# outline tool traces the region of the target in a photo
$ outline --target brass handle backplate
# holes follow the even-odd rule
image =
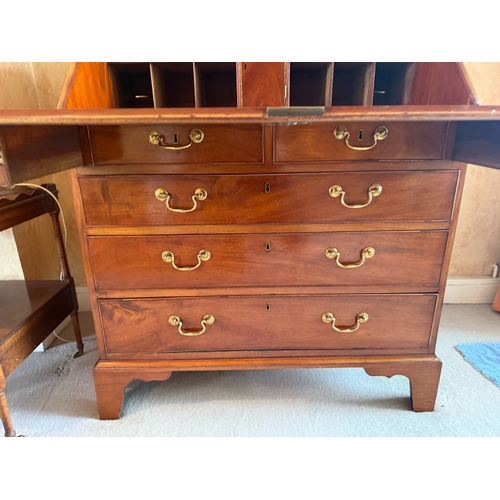
[[[331,312],[327,312],[322,315],[322,320],[326,323],[331,323],[333,329],[338,332],[345,333],[351,333],[357,331],[360,326],[360,324],[368,322],[369,317],[367,313],[358,313],[356,320],[356,324],[354,327],[346,328],[340,328],[335,326],[336,319]]]
[[[186,336],[197,336],[203,334],[206,330],[206,325],[210,325],[214,323],[215,319],[212,315],[205,315],[201,321],[202,329],[201,331],[193,331],[195,332],[187,331],[183,331],[182,328],[183,324],[180,318],[176,316],[170,316],[168,320],[169,324],[173,326],[178,326],[178,330],[181,335]]]
[[[369,146],[354,146],[349,143],[350,133],[344,125],[340,125],[335,128],[334,133],[335,138],[341,140],[345,139],[345,143],[347,147],[353,150],[360,151],[364,151],[372,149],[376,146],[378,141],[382,141],[387,137],[388,133],[388,129],[384,126],[380,126],[375,130],[374,135],[374,143]]]
[[[200,266],[202,261],[208,261],[211,256],[210,252],[206,250],[202,250],[197,254],[198,264],[191,267],[178,267],[175,263],[175,256],[173,252],[169,251],[164,251],[162,254],[162,259],[168,263],[172,263],[172,265],[176,270],[183,271],[191,271],[196,269]]]
[[[188,136],[190,141],[187,145],[179,146],[170,146],[166,144],[163,136],[157,130],[153,130],[149,132],[148,136],[148,140],[151,144],[156,145],[168,150],[179,150],[186,149],[192,146],[193,142],[197,144],[202,142],[204,138],[204,133],[199,129],[193,129]]]
[[[382,186],[379,184],[374,184],[369,187],[368,192],[368,201],[363,204],[356,204],[352,205],[346,204],[345,199],[345,192],[340,185],[334,185],[329,188],[329,193],[331,197],[335,198],[341,196],[340,200],[342,205],[348,208],[352,208],[356,209],[363,208],[369,205],[374,197],[378,197],[382,191]]]
[[[195,189],[195,193],[192,197],[193,203],[193,207],[189,209],[177,209],[170,206],[169,203],[171,196],[169,192],[163,188],[158,188],[155,192],[155,197],[160,201],[165,201],[166,206],[168,210],[179,213],[186,213],[194,211],[197,207],[197,201],[202,201],[206,199],[208,195],[206,190],[202,188]]]
[[[361,254],[361,258],[358,262],[350,264],[344,264],[339,261],[340,257],[340,253],[337,249],[332,247],[327,249],[325,253],[327,258],[331,259],[335,259],[337,265],[342,268],[356,268],[362,266],[365,262],[366,259],[372,258],[375,254],[375,249],[372,247],[367,247],[362,250]]]

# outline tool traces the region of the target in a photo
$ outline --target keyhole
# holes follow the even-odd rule
[[[268,193],[270,192],[270,185],[271,184],[267,183],[265,185],[265,192]]]
[[[363,131],[361,128],[358,133],[358,140],[360,140],[360,142],[363,138]]]
[[[270,252],[271,246],[270,242],[266,242],[265,246],[265,250],[268,252],[269,250]]]
[[[178,144],[179,140],[178,142],[178,135],[179,134],[175,133],[173,135],[173,140],[174,144]]]
[[[266,303],[266,310],[269,311],[270,309],[270,303]]]
[[[245,69],[247,69],[247,64],[244,64],[243,69],[247,70]]]

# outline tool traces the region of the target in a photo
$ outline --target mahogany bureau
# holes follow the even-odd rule
[[[77,131],[81,165],[70,173],[99,349],[94,376],[100,419],[120,417],[125,386],[134,379],[166,380],[173,371],[361,367],[370,375],[405,375],[410,381],[412,410],[433,411],[442,365],[435,352],[439,320],[466,165],[475,140],[464,117],[474,114],[473,105],[461,108],[464,115],[445,107],[429,112],[407,106],[367,109],[366,94],[351,106],[335,108],[335,79],[327,101],[293,105],[294,82],[299,90],[305,69],[325,71],[330,84],[334,64],[297,66],[295,77],[288,63],[284,93],[253,86],[243,70],[258,71],[257,62],[237,65],[235,98],[226,89],[223,76],[227,65],[217,72],[223,96],[209,97],[210,66],[194,63],[194,105],[208,109],[188,110],[191,97],[182,94],[182,108],[165,110],[100,110],[94,114],[65,110],[66,128]],[[110,108],[128,95],[114,78],[125,66],[80,64],[75,71],[65,107]],[[184,81],[189,68],[174,67],[148,64],[154,108],[166,107],[168,88],[159,84],[163,81]],[[100,103],[82,104],[82,95],[98,83],[103,89]],[[132,91],[136,99],[150,99],[141,79]],[[412,100],[422,92],[416,72]],[[4,130],[2,146],[7,156],[9,128]],[[262,63],[261,71],[275,70]]]

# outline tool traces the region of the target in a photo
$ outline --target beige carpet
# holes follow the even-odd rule
[[[174,373],[168,381],[146,383],[136,380],[127,387],[121,419],[116,421],[99,421],[97,412],[92,374],[92,368],[98,357],[89,313],[82,314],[85,338],[86,355],[74,360],[75,344],[66,344],[52,347],[46,352],[32,354],[8,380],[6,392],[14,425],[18,433],[27,436],[93,436],[97,437],[118,436],[214,436],[324,436],[500,436],[500,390],[489,380],[467,363],[454,346],[461,342],[496,341],[500,340],[500,316],[487,305],[444,306],[437,351],[444,364],[435,412],[429,413],[414,413],[409,410],[409,383],[405,377],[370,377],[361,369],[329,369],[266,371]],[[63,334],[71,335],[69,328]]]

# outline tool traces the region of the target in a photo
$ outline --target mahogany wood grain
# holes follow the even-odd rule
[[[339,122],[331,124],[316,124],[286,127],[280,126],[275,127],[275,159],[276,163],[289,162],[301,162],[347,160],[365,160],[442,159],[447,135],[448,124],[432,122],[392,123],[388,127],[388,136],[371,149],[364,151],[351,150],[345,143],[345,139],[340,140],[334,137],[334,131],[337,125],[345,125],[350,133],[349,144],[355,147],[367,147],[374,144],[374,132],[383,122],[371,123],[353,122],[345,123]],[[359,135],[362,131],[363,139],[359,140]]]
[[[83,165],[77,127],[71,126],[53,126],[37,127],[20,125],[15,127],[0,126],[0,150],[2,151],[3,165],[0,169],[4,171],[0,176],[0,180],[3,185],[9,185],[38,178],[79,166]]]
[[[97,301],[95,291],[95,285],[93,277],[86,236],[82,203],[76,172],[74,169],[69,172],[70,183],[75,211],[77,225],[85,273],[86,282],[89,294],[89,299],[91,306],[92,317],[96,335],[99,358],[104,359],[105,355],[103,336],[97,305]]]
[[[411,403],[414,411],[433,411],[432,392],[437,393],[437,383],[436,374],[441,362],[436,356],[392,356],[366,357],[356,355],[336,358],[316,356],[297,358],[284,356],[277,358],[258,359],[252,358],[235,360],[231,359],[209,358],[198,360],[116,361],[99,360],[94,368],[94,375],[100,420],[120,418],[125,386],[134,379],[149,380],[167,380],[173,371],[194,371],[276,369],[361,367],[375,375],[383,375],[400,374],[411,378]]]
[[[108,420],[120,418],[125,387],[134,380],[139,379],[147,382],[155,380],[167,380],[171,374],[171,370],[167,370],[150,367],[143,369],[138,368],[131,370],[118,367],[110,370],[102,370],[98,362],[93,371],[99,416],[103,420]]]
[[[241,90],[243,107],[256,107],[283,106],[285,101],[285,64],[281,62],[268,62],[264,63],[254,62],[244,62],[240,65],[242,89]]]
[[[82,62],[76,64],[69,73],[58,105],[58,109],[95,109],[112,108],[114,102],[107,64],[103,62]]]
[[[303,286],[326,285],[337,286],[360,285],[420,285],[437,287],[447,238],[447,232],[345,232],[336,234],[311,234],[307,233],[244,235],[187,235],[156,237],[122,237],[92,238],[88,240],[95,282],[98,290],[162,289],[167,288],[196,288],[270,286]],[[375,255],[356,268],[343,268],[324,254],[328,248],[337,248],[340,253],[339,263],[360,263],[362,251],[368,247],[374,248]],[[176,267],[191,267],[198,264],[197,254],[202,250],[208,250],[212,256],[193,271],[181,271],[174,268],[172,263],[162,261],[162,253],[166,251],[174,252]]]
[[[364,367],[367,374],[374,376],[385,376],[390,378],[395,375],[402,375],[408,377],[410,383],[411,403],[413,412],[425,412],[434,411],[442,365],[441,361],[437,359],[432,361],[428,361],[421,363],[382,363],[369,365]]]
[[[445,252],[440,281],[438,299],[436,307],[435,317],[431,335],[430,348],[433,352],[435,350],[443,304],[447,283],[449,269],[458,222],[459,213],[465,184],[467,164],[461,164],[461,168],[457,187],[454,208],[454,214],[450,226],[450,230]]]
[[[255,124],[292,123],[300,121],[324,123],[355,122],[427,122],[472,121],[500,121],[500,106],[455,105],[403,106],[347,106],[327,107],[322,116],[268,116],[266,108],[170,108],[167,113],[157,109],[76,109],[54,110],[0,110],[0,125],[24,125],[28,126],[55,125],[60,126],[71,125],[90,126],[172,124]]]
[[[140,226],[169,225],[287,223],[343,222],[347,223],[369,221],[450,221],[458,175],[458,171],[440,171],[436,172],[364,172],[281,175],[171,176],[135,176],[81,177],[79,181],[87,226]],[[363,203],[367,202],[369,186],[378,182],[382,187],[382,193],[363,209],[352,209],[342,206],[339,198],[332,198],[329,193],[331,185],[340,185],[346,192],[345,200],[347,204]],[[154,193],[159,188],[165,189],[171,194],[170,207],[187,209],[193,207],[192,197],[198,188],[204,188],[208,194],[206,199],[198,202],[198,209],[188,213],[176,213],[167,209],[165,202],[157,200]]]
[[[5,393],[6,381],[6,376],[4,375],[1,363],[0,364],[0,420],[3,424],[5,437],[15,437],[16,432],[13,426],[7,402]]]
[[[449,62],[428,62],[424,63],[418,63],[415,79],[413,101],[413,105],[441,105],[445,104],[452,105],[456,104],[461,105],[477,103],[472,87],[466,77],[466,73],[459,63]]]
[[[74,309],[72,293],[69,283],[59,281],[46,280],[42,281],[0,281],[0,358],[4,373],[8,377],[20,364]]]
[[[59,219],[59,207],[48,193],[42,190],[23,187],[0,191],[0,230],[25,222],[46,213],[50,214],[62,273],[60,280],[28,281],[0,281],[0,416],[7,436],[15,435],[12,425],[4,392],[5,380],[33,351],[42,341],[46,339],[67,316],[71,316],[78,348],[77,357],[83,354],[83,345],[77,312],[78,304],[73,279],[69,271]],[[58,192],[54,184],[42,186],[55,196]]]
[[[9,194],[14,192],[14,190],[4,190],[0,189],[0,231],[17,225],[47,213],[47,202],[50,201],[54,207],[53,202],[45,192],[41,190],[28,190],[24,193],[19,189],[15,189],[18,193],[15,198],[6,198]],[[44,184],[42,187],[49,188],[56,196],[57,192],[54,185],[50,185]],[[2,197],[3,193],[7,196]],[[51,207],[48,212],[52,211]]]
[[[425,348],[428,344],[437,295],[355,295],[306,296],[212,297],[174,299],[100,300],[99,305],[104,329],[106,333],[106,349],[109,354],[153,353],[159,356],[163,353],[173,352],[238,351],[277,349],[343,349],[354,352],[365,349],[392,349]],[[369,319],[354,333],[336,332],[330,324],[322,321],[322,315],[330,311],[336,318],[336,326],[346,328],[355,327],[357,314],[368,313]],[[205,333],[190,337],[181,335],[176,327],[168,323],[169,316],[178,316],[183,323],[183,332],[201,332],[201,319],[208,314],[215,318],[213,325],[207,325]]]
[[[112,298],[120,299],[149,298],[162,298],[201,297],[220,296],[231,297],[236,296],[283,295],[324,295],[334,292],[346,294],[360,293],[360,285],[347,285],[343,284],[334,286],[330,285],[286,286],[247,286],[231,287],[223,286],[208,288],[197,287],[193,288],[179,288],[175,287],[155,288],[142,288],[122,290],[95,290],[96,300]],[[395,294],[414,293],[418,294],[429,293],[436,293],[436,285],[372,285],[366,284],[362,286],[364,294],[379,294],[390,293]]]
[[[149,131],[156,130],[164,137],[165,143],[173,147],[184,146],[190,143],[189,135],[193,129],[199,128],[197,124],[187,125],[164,125],[152,124],[148,126],[98,127],[89,127],[89,135],[95,165],[138,163],[144,164],[151,163],[169,164],[174,163],[261,163],[263,155],[262,150],[262,127],[257,125],[241,125],[237,126],[207,125],[201,129],[204,134],[203,141],[188,148],[175,151],[165,149],[158,145],[151,144],[148,140]],[[175,133],[178,139],[176,146],[174,137]]]
[[[252,164],[250,173],[247,164],[210,164],[210,175],[233,174],[267,174],[300,173],[335,172],[343,172],[355,170],[361,170],[359,163],[351,161],[347,162],[343,161],[302,163],[284,163],[276,164],[272,162],[272,143],[269,148],[266,139],[264,145],[264,164]],[[418,170],[422,171],[439,170],[459,170],[462,164],[454,161],[431,160],[409,161],[370,161],[362,162],[362,171],[411,171]],[[84,166],[77,168],[78,177],[93,175],[165,175],[165,168],[164,164],[140,164],[120,165],[119,169],[114,165],[93,166],[91,161]],[[168,164],[168,174],[207,174],[207,169],[205,164]]]

